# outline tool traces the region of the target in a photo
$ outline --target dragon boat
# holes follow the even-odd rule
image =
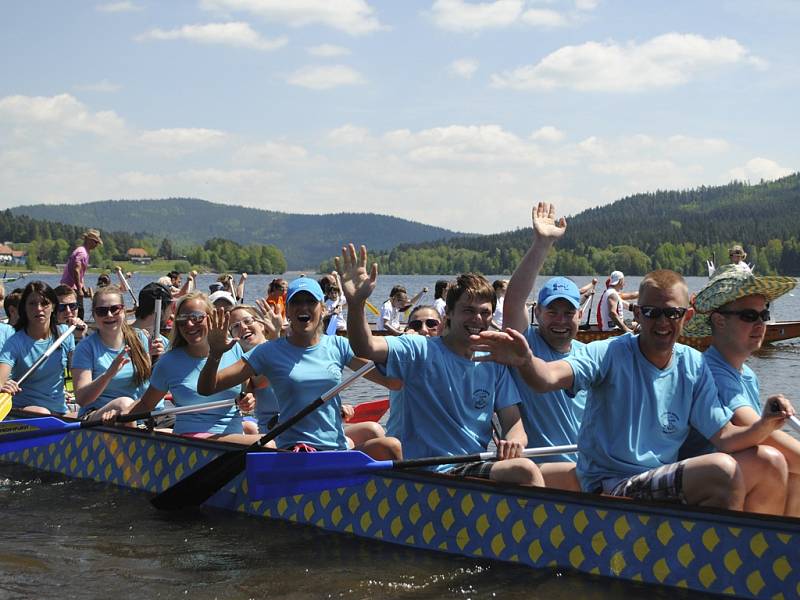
[[[601,576],[700,591],[705,593],[763,599],[800,597],[800,519],[782,518],[728,511],[691,508],[555,490],[524,488],[418,471],[383,471],[367,476],[357,484],[281,497],[255,497],[243,473],[205,502],[210,506],[423,549],[528,565],[537,568],[564,568]],[[58,441],[5,454],[0,459],[75,478],[88,479],[158,494],[221,454],[241,447],[226,443],[189,439],[162,433],[102,426],[68,433]]]

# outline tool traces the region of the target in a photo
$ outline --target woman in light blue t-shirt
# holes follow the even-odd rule
[[[158,360],[151,374],[149,386],[140,400],[131,408],[130,412],[151,411],[168,391],[172,394],[172,402],[177,406],[189,406],[223,400],[237,400],[231,406],[202,412],[177,415],[173,432],[184,436],[251,444],[259,439],[259,435],[247,435],[243,433],[242,418],[238,407],[246,411],[252,409],[255,403],[252,394],[241,395],[242,386],[238,383],[219,390],[210,397],[201,396],[197,391],[198,377],[207,360],[214,360],[225,366],[237,362],[243,353],[237,344],[221,356],[209,357],[208,333],[212,308],[205,293],[193,292],[178,299],[169,350]]]
[[[68,335],[57,350],[19,386],[17,382],[68,327],[58,325],[55,310],[58,300],[54,290],[48,285],[40,281],[32,281],[24,288],[19,305],[19,317],[15,324],[16,332],[6,340],[0,353],[0,391],[13,394],[13,407],[41,414],[67,414],[67,408],[64,396],[64,376],[71,354],[75,347],[73,337]]]
[[[79,415],[91,414],[90,418],[95,419],[112,410],[127,412],[143,394],[149,383],[153,360],[151,356],[159,357],[164,351],[160,336],[151,342],[144,333],[131,327],[126,321],[124,298],[122,290],[113,284],[97,290],[92,299],[92,310],[97,329],[96,333],[85,338],[77,345],[73,358],[72,369],[76,401],[80,406]]]

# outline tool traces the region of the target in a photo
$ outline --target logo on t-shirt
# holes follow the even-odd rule
[[[488,404],[491,396],[489,392],[485,390],[479,389],[473,392],[473,396],[474,408],[480,410],[484,409]]]
[[[666,412],[661,415],[662,432],[666,434],[674,434],[677,430],[677,425],[679,421],[679,417],[675,413],[671,412]]]

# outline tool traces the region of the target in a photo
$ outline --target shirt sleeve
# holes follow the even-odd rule
[[[610,344],[613,338],[607,341],[595,342],[586,345],[582,351],[574,354],[564,359],[570,366],[573,372],[573,383],[572,392],[587,390],[600,382],[605,375],[605,371],[604,367],[609,350]]]
[[[16,362],[16,354],[17,346],[15,337],[11,336],[3,346],[2,351],[0,351],[0,363],[10,365],[12,368]]]
[[[501,365],[496,388],[495,409],[498,410],[517,404],[521,404],[521,398],[517,387],[507,367]]]
[[[708,440],[712,437],[731,420],[733,414],[732,410],[722,404],[719,397],[718,390],[710,370],[703,361],[699,366],[697,379],[694,386],[693,403],[690,418],[690,424]]]
[[[90,337],[85,338],[77,345],[73,354],[71,369],[79,369],[92,371],[94,366],[94,358],[90,341]]]

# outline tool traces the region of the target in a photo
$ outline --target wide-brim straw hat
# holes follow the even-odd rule
[[[104,244],[100,236],[100,232],[96,229],[87,229],[83,234],[83,239],[90,239],[96,242],[101,245]]]
[[[692,337],[699,337],[711,335],[709,315],[716,310],[740,298],[753,295],[759,295],[764,297],[768,304],[795,288],[798,282],[795,278],[787,276],[755,276],[751,273],[734,265],[725,265],[718,270],[713,277],[695,296],[692,302],[696,314],[684,329],[683,334]]]

